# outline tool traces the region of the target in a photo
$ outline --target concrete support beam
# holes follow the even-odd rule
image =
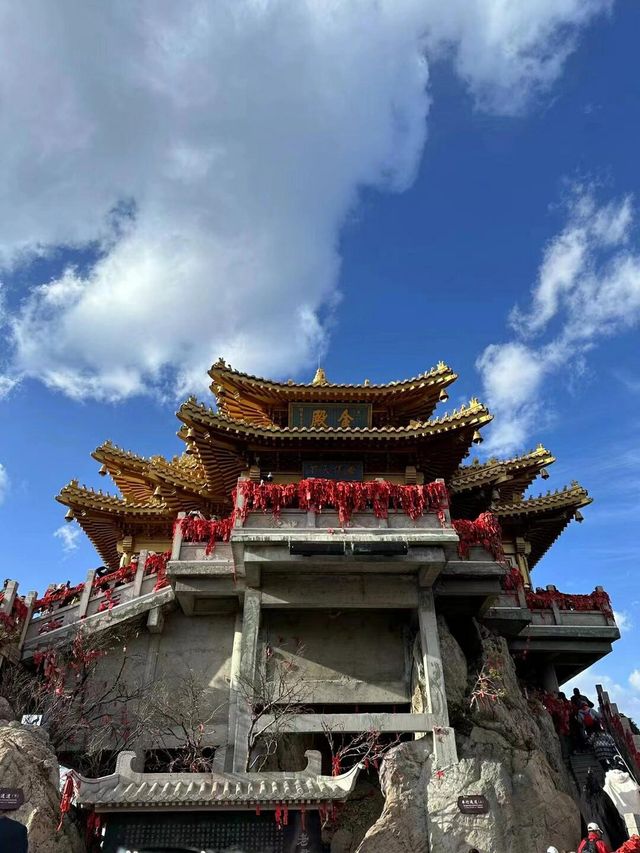
[[[544,665],[542,675],[542,681],[544,689],[549,693],[556,694],[559,690],[559,684],[554,664],[550,662]]]
[[[294,733],[320,733],[327,730],[338,732],[353,733],[372,731],[388,733],[416,732],[425,733],[433,730],[433,718],[431,714],[391,713],[372,713],[322,714],[311,713],[295,715],[276,721],[274,717],[265,715],[260,721],[260,729],[279,727],[279,730]]]
[[[237,703],[233,766],[234,772],[246,772],[248,757],[248,738],[250,727],[250,710],[245,693],[250,692],[256,676],[261,603],[261,591],[254,589],[245,590],[242,625],[242,634],[240,644],[240,657],[238,671],[238,680]]]
[[[458,762],[454,728],[448,727],[435,727],[433,733],[433,744],[435,763],[435,769],[444,769]]]
[[[161,634],[164,626],[164,614],[161,607],[154,607],[149,612],[147,618],[147,627],[149,632],[153,634]]]
[[[397,576],[390,578],[383,575],[363,575],[359,574],[333,575],[312,574],[292,575],[277,575],[265,574],[262,587],[262,608],[342,609],[417,609],[418,599],[415,576]]]
[[[449,722],[443,671],[441,660],[436,614],[433,591],[429,589],[421,589],[419,595],[419,601],[418,612],[424,671],[426,700],[428,710],[433,717],[436,725],[448,728]]]
[[[238,706],[240,700],[239,693],[240,662],[241,656],[242,632],[242,624],[243,618],[241,613],[236,613],[234,628],[234,635],[232,649],[229,685],[229,711],[227,741],[226,746],[217,750],[214,760],[214,766],[217,771],[232,772],[233,768],[233,760],[237,722]]]

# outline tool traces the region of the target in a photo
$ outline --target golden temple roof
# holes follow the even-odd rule
[[[213,428],[222,432],[251,436],[312,439],[324,438],[346,440],[367,438],[384,440],[391,439],[412,439],[422,436],[432,436],[465,426],[481,427],[490,422],[492,416],[483,404],[473,398],[470,403],[434,419],[414,420],[404,426],[363,427],[359,428],[281,427],[274,424],[264,425],[257,425],[253,422],[228,417],[191,399],[182,405],[177,416],[186,423],[196,423],[204,427]]]
[[[555,462],[555,457],[540,444],[536,449],[516,457],[503,460],[492,458],[483,463],[476,460],[470,465],[461,466],[451,479],[449,485],[452,494],[460,493],[480,487],[491,485],[499,489],[503,501],[511,500],[516,494],[521,496],[541,472],[544,477],[544,469]]]
[[[535,565],[557,539],[565,528],[576,515],[577,511],[591,503],[592,499],[584,488],[575,482],[568,487],[534,497],[499,504],[493,509],[500,520],[505,536],[522,536],[529,542],[531,549],[528,562],[531,569]]]
[[[72,510],[76,519],[106,564],[112,568],[117,568],[120,558],[117,547],[118,542],[125,535],[131,534],[139,527],[160,529],[170,535],[173,520],[175,513],[162,499],[152,498],[145,502],[131,501],[83,486],[74,480],[64,487],[56,497],[58,501]]]
[[[500,516],[514,516],[540,513],[555,509],[571,508],[575,510],[591,503],[592,499],[586,490],[575,481],[569,486],[542,494],[523,499],[510,502],[500,503],[495,507],[495,512]]]
[[[448,366],[441,362],[434,368],[410,379],[395,381],[384,384],[372,384],[367,380],[361,384],[338,384],[329,382],[322,368],[318,368],[311,383],[278,382],[236,371],[221,359],[208,371],[212,380],[211,389],[216,397],[219,413],[233,419],[242,420],[264,426],[273,424],[274,410],[286,409],[289,403],[317,401],[327,402],[334,401],[341,402],[347,399],[350,403],[364,402],[382,406],[391,406],[404,416],[428,418],[437,404],[446,387],[458,377]]]
[[[127,500],[144,503],[154,497],[161,497],[177,510],[193,507],[193,494],[214,502],[216,497],[209,488],[204,471],[196,458],[186,454],[168,460],[159,455],[146,458],[124,450],[108,441],[97,448],[91,456],[103,464],[102,473],[109,473],[116,485]]]

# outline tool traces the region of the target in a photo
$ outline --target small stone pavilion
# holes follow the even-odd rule
[[[102,474],[111,478],[120,494],[115,496],[70,482],[57,497],[92,542],[107,570],[72,589],[20,596],[13,581],[6,586],[1,608],[20,617],[19,653],[27,663],[41,649],[70,641],[79,630],[101,632],[135,619],[143,626],[125,652],[140,655],[142,684],[176,677],[187,667],[199,675],[217,719],[212,773],[145,772],[144,753],[153,743],[119,754],[111,775],[79,779],[75,804],[102,817],[105,851],[156,844],[253,851],[323,851],[319,827],[327,813],[347,801],[364,769],[358,761],[337,768],[326,745],[332,734],[342,740],[374,730],[380,738],[430,738],[437,768],[457,763],[455,730],[449,724],[437,616],[460,623],[474,618],[506,637],[523,681],[549,691],[606,655],[619,635],[606,594],[601,588],[582,596],[565,596],[553,587],[534,591],[531,578],[537,563],[591,499],[579,484],[531,497],[524,494],[538,477],[546,479],[554,457],[543,446],[513,459],[465,462],[492,416],[478,400],[444,414],[433,414],[457,376],[445,363],[412,379],[380,384],[332,384],[320,368],[310,384],[272,381],[238,372],[221,359],[209,371],[216,409],[189,398],[177,413],[184,453],[170,460],[157,456],[145,458],[106,442],[93,452]],[[250,697],[252,685],[268,684],[276,661],[296,674],[303,699],[283,718],[278,754],[268,763],[253,760],[261,745],[249,736],[262,697]]]

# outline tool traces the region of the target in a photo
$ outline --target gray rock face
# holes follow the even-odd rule
[[[0,697],[0,722],[4,721],[8,722],[16,719],[15,713],[11,705],[7,699],[1,696]]]
[[[438,630],[440,645],[440,652],[442,660],[447,699],[450,717],[453,718],[457,709],[462,708],[468,683],[468,666],[464,653],[450,631],[443,616],[438,615]]]
[[[55,832],[59,819],[59,767],[45,732],[35,727],[25,727],[16,722],[0,723],[0,779],[3,787],[23,788],[25,802],[18,810],[6,813],[12,818],[24,824],[28,829],[30,853],[82,853],[85,848],[75,827],[66,819],[60,832]]]
[[[522,693],[505,641],[479,627],[478,641],[483,653],[478,661],[468,662],[442,619],[439,628],[449,707],[465,708],[464,723],[457,733],[459,763],[438,772],[432,767],[429,738],[399,745],[386,757],[380,777],[386,802],[381,816],[365,837],[357,853],[398,853],[411,850],[417,853],[467,853],[473,846],[483,853],[507,853],[543,851],[552,844],[561,849],[575,849],[580,839],[580,812],[571,795],[573,790],[561,758],[560,746],[550,718],[538,702],[529,702]],[[478,672],[483,665],[494,673],[497,699],[487,697],[470,704]],[[462,815],[458,808],[458,797],[465,794],[484,794],[490,807],[487,815]]]
[[[426,795],[431,768],[428,738],[424,738],[416,741],[403,743],[389,751],[381,767],[380,780],[385,802],[382,814],[378,820],[368,831],[358,849],[359,853],[429,853]]]

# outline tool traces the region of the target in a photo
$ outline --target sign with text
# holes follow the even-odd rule
[[[0,810],[14,810],[19,808],[24,802],[24,796],[23,789],[17,788],[0,788]]]
[[[371,426],[371,404],[328,403],[293,403],[289,404],[289,428],[302,427],[320,429],[347,429],[366,428]]]
[[[363,481],[363,462],[345,462],[303,461],[303,478],[318,478],[339,481]]]
[[[464,814],[485,814],[489,812],[489,804],[485,796],[481,795],[466,795],[458,797],[458,807],[460,812]]]

